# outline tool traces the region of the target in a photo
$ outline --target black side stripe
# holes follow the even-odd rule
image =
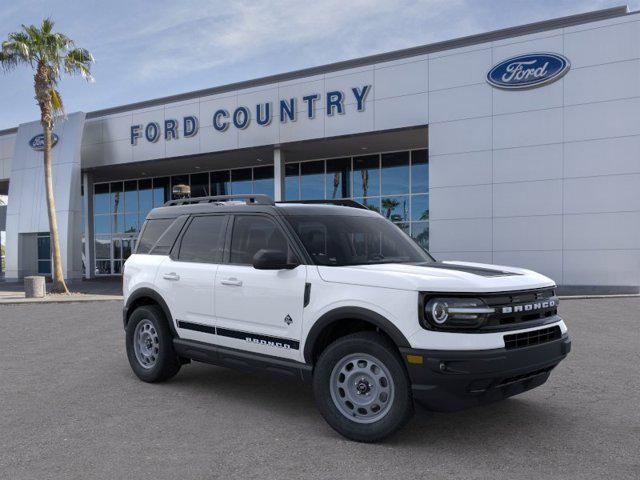
[[[298,350],[300,345],[299,341],[285,338],[246,332],[224,328],[210,326],[178,320],[178,327],[190,330],[237,339],[244,340],[251,343],[262,344],[279,348],[284,348]]]

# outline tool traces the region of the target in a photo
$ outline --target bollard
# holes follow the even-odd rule
[[[24,278],[25,296],[27,298],[43,298],[46,292],[45,287],[45,277],[41,276],[28,276]]]

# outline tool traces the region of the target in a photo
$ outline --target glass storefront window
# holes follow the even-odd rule
[[[427,193],[423,195],[413,195],[412,200],[411,211],[412,209],[411,218],[412,221],[425,221],[429,219],[429,197]]]
[[[367,155],[369,156],[354,157],[353,162],[353,192],[354,196],[359,197],[380,196],[380,176],[379,155]]]
[[[111,182],[110,187],[111,194],[110,197],[110,212],[113,214],[121,212],[124,210],[123,201],[123,182]]]
[[[209,173],[198,173],[190,175],[191,189],[191,197],[201,197],[209,195]]]
[[[381,154],[382,180],[382,195],[388,195],[405,194],[409,193],[409,152],[396,152],[396,153]]]
[[[429,194],[428,150],[409,151],[289,163],[285,164],[285,200],[351,198],[390,219],[426,248],[428,244]],[[96,274],[117,274],[134,248],[135,239],[148,213],[152,208],[161,206],[171,198],[171,186],[179,184],[191,185],[191,196],[238,194],[274,194],[274,167],[270,165],[194,173],[173,176],[95,184],[93,197]]]
[[[428,150],[417,150],[411,152],[411,193],[425,193],[429,191],[429,179],[428,156]]]
[[[253,171],[253,194],[265,194],[273,197],[274,193],[274,170],[273,166],[267,166],[263,167],[256,167]]]
[[[170,199],[170,181],[169,177],[163,177],[159,178],[153,178],[153,193],[154,207],[158,207],[163,205],[167,201]]]
[[[211,194],[215,196],[226,195],[230,193],[230,172],[227,170],[223,170],[225,171],[211,172]]]
[[[124,181],[124,211],[128,213],[138,211],[138,183],[136,180]]]
[[[394,222],[405,222],[409,220],[409,209],[410,207],[409,196],[397,196],[395,197],[383,197],[381,200],[382,214],[388,219]]]
[[[349,198],[351,195],[351,158],[342,158],[338,159],[327,160],[326,165],[326,198],[331,199],[336,199]]]
[[[231,194],[252,194],[252,168],[244,168],[242,169],[231,170]]]
[[[301,163],[300,189],[301,193],[301,199],[306,200],[317,199],[321,199],[325,198],[325,191],[324,178],[325,174],[324,167],[324,161],[314,161],[312,162],[305,162]]]
[[[292,164],[285,164],[285,200],[299,200],[300,198],[299,187],[300,189],[300,180],[299,173],[300,163],[296,163]]]

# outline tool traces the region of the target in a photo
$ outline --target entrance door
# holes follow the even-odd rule
[[[255,253],[262,249],[284,250],[292,261],[297,259],[282,228],[271,217],[264,215],[236,215],[233,223],[229,256],[229,262],[220,266],[216,275],[215,302],[217,329],[217,342],[230,347],[246,349],[262,354],[282,356],[294,359],[300,359],[299,344],[301,330],[306,274],[306,266],[302,265],[289,270],[257,270],[251,265]]]
[[[214,307],[214,285],[216,273],[222,258],[227,220],[227,215],[204,215],[193,217],[186,227],[185,231],[171,256],[166,258],[160,266],[157,277],[161,289],[168,293],[165,297],[170,302],[169,306],[180,337],[213,343],[215,334]]]

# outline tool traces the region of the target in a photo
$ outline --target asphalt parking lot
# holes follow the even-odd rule
[[[0,306],[0,479],[111,479],[315,478],[400,479],[435,478],[640,479],[640,298],[565,300],[560,306],[573,337],[573,352],[543,387],[497,404],[451,414],[432,414],[420,409],[409,426],[385,443],[376,445],[354,444],[333,433],[315,410],[310,388],[293,380],[247,374],[203,364],[187,365],[169,384],[149,385],[135,379],[124,355],[120,302]]]

